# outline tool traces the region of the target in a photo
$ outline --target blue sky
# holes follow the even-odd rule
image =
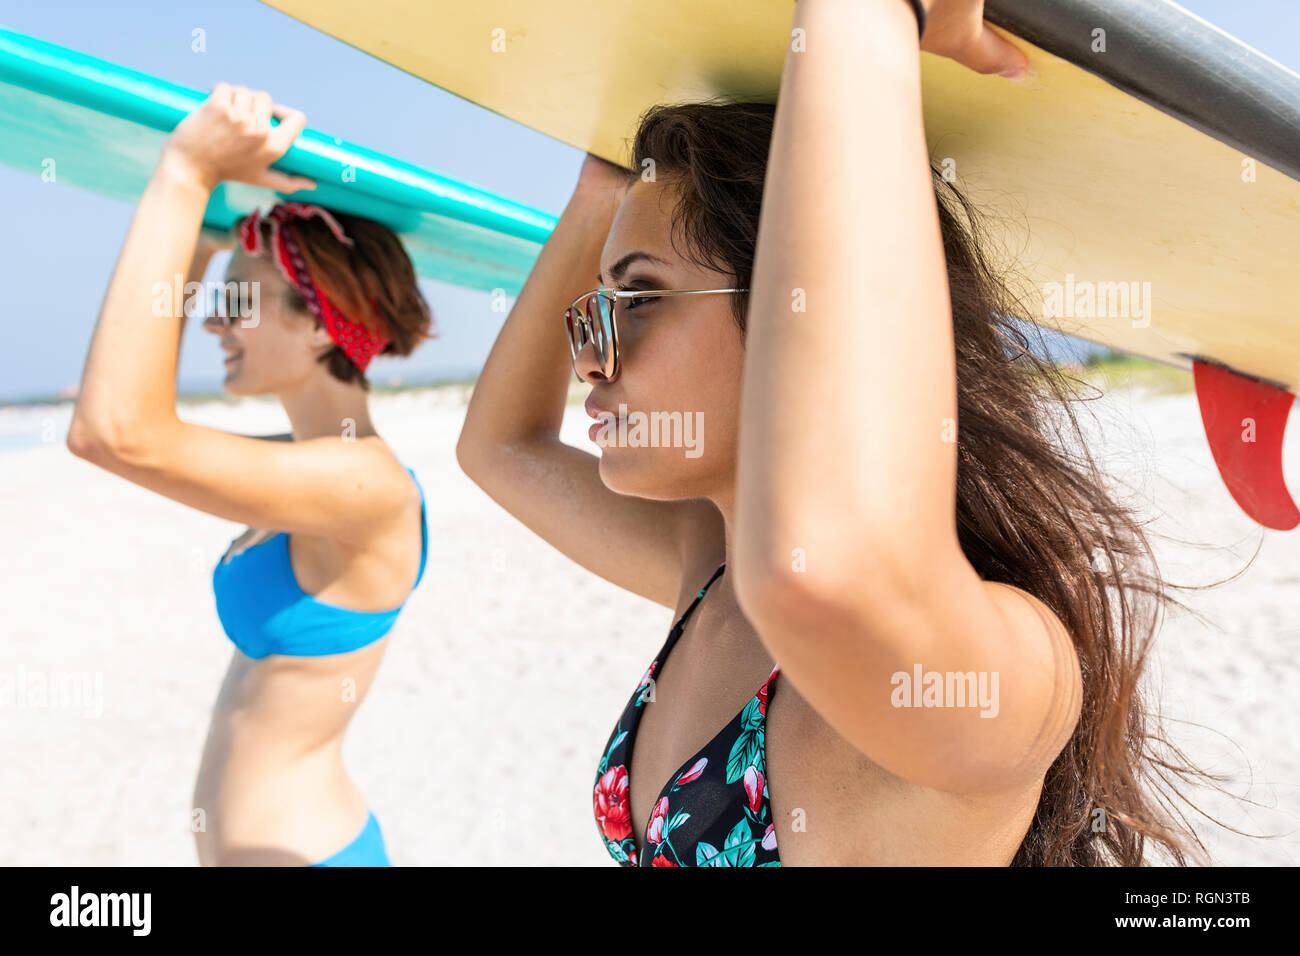
[[[277,100],[305,111],[313,128],[412,162],[558,215],[576,180],[583,153],[455,97],[315,31],[254,0],[121,0],[44,0],[40,3],[7,4],[0,21],[4,26],[203,91],[223,80],[270,91]],[[73,188],[53,189],[32,175],[0,166],[0,209],[7,228],[0,232],[0,252],[7,296],[0,353],[0,401],[54,393],[78,381],[95,319],[134,207]],[[404,361],[375,360],[369,378],[381,386],[394,374],[408,381],[468,377],[481,366],[504,316],[491,309],[486,294],[421,280],[441,334]],[[1294,0],[1186,0],[1181,5],[1293,69],[1300,69],[1300,4]],[[216,391],[221,378],[221,356],[214,339],[191,324],[185,335],[179,370],[180,391]],[[191,52],[191,31],[198,26],[206,31],[207,52]]]

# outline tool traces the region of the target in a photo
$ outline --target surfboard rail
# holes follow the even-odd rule
[[[468,287],[517,294],[557,217],[419,166],[308,127],[273,168],[314,179],[319,188],[287,195],[232,182],[219,186],[205,213],[204,224],[221,229],[229,228],[238,216],[282,198],[314,203],[384,223],[402,238],[419,275]],[[204,100],[207,94],[0,26],[0,162],[39,175],[52,164],[57,180],[132,202],[139,198],[167,133]]]

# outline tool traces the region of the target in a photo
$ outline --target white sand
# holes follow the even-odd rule
[[[375,397],[371,411],[381,433],[420,476],[430,503],[430,548],[426,578],[403,612],[373,692],[353,723],[345,749],[351,770],[381,822],[394,864],[610,864],[591,816],[591,787],[600,751],[625,701],[666,634],[671,613],[580,570],[513,520],[461,474],[454,457],[466,390],[448,387]],[[219,627],[210,586],[211,568],[240,527],[163,499],[73,457],[62,444],[69,409],[0,411],[0,432],[47,430],[48,444],[0,452],[0,517],[8,544],[1,552],[0,680],[28,673],[89,673],[102,683],[102,711],[37,705],[0,705],[0,790],[4,823],[0,864],[194,865],[187,810],[212,702],[232,650]],[[1229,739],[1174,723],[1170,735],[1213,768],[1235,774],[1265,810],[1201,793],[1197,803],[1242,830],[1287,835],[1270,841],[1250,840],[1197,821],[1217,864],[1300,863],[1300,779],[1294,710],[1300,695],[1300,533],[1260,532],[1232,503],[1214,471],[1192,395],[1152,398],[1121,392],[1105,400],[1106,422],[1130,421],[1134,429],[1105,428],[1103,452],[1110,471],[1134,483],[1164,532],[1204,543],[1204,551],[1156,542],[1166,575],[1181,583],[1213,582],[1242,566],[1263,534],[1264,547],[1253,568],[1236,582],[1182,599],[1215,620],[1220,631],[1182,617],[1168,618],[1158,640],[1165,713],[1201,722]],[[288,430],[277,403],[184,405],[185,418],[249,434]],[[1300,489],[1300,437],[1292,421],[1286,467],[1293,488]],[[570,406],[565,440],[586,444],[583,410]]]

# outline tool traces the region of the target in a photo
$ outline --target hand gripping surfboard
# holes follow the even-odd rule
[[[215,190],[204,217],[205,225],[224,229],[255,206],[266,209],[279,198],[318,204],[381,222],[398,233],[419,275],[471,288],[517,294],[557,218],[470,185],[308,128],[274,168],[315,179],[319,188],[286,195],[238,183],[225,183]],[[202,93],[20,33],[0,28],[0,163],[44,177],[54,187],[68,184],[133,203],[139,198],[157,162],[166,134],[207,97]]]

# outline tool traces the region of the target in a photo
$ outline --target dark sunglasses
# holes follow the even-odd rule
[[[579,355],[588,345],[592,346],[603,380],[612,381],[617,378],[620,368],[617,325],[617,304],[619,299],[634,299],[665,296],[732,293],[747,292],[747,289],[673,290],[638,290],[616,291],[599,287],[580,296],[565,310],[565,319],[574,370],[580,380],[591,384],[593,380],[584,376],[579,369]]]

